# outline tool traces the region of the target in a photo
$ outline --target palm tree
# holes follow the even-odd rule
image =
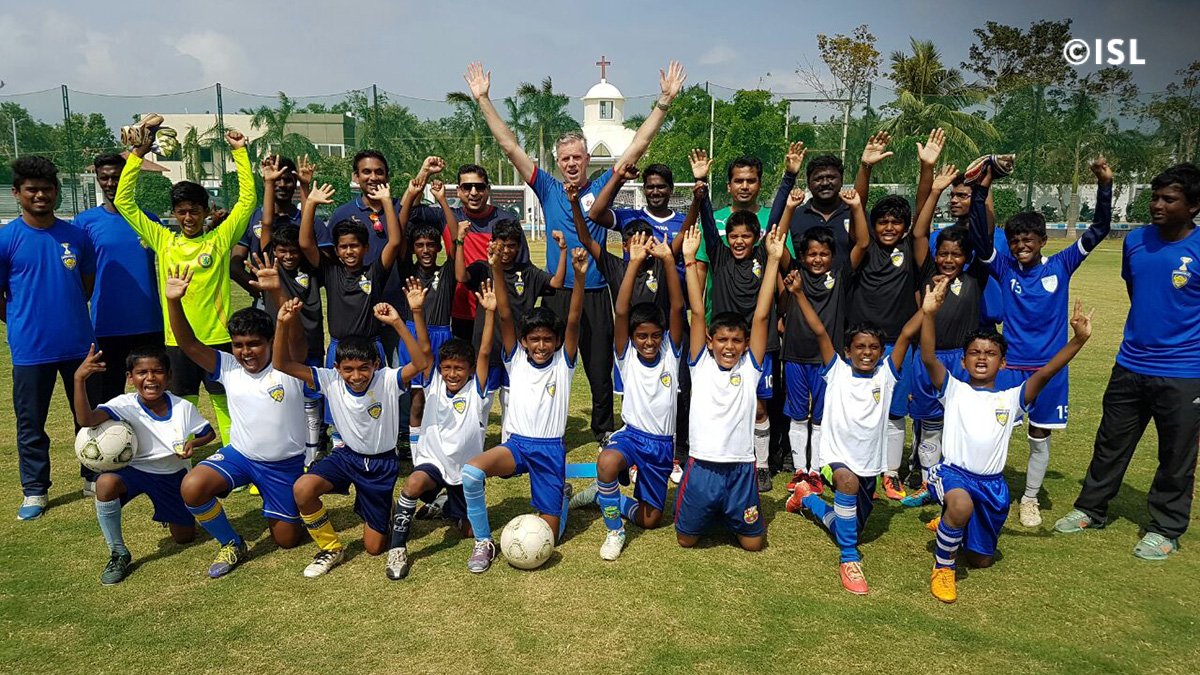
[[[243,114],[251,114],[251,127],[257,129],[265,127],[265,133],[250,144],[255,158],[261,158],[271,153],[273,149],[287,155],[296,156],[303,154],[316,154],[316,149],[310,140],[299,134],[287,131],[287,126],[292,115],[299,111],[296,101],[281,91],[278,94],[278,108],[273,108],[265,105],[254,109],[243,109],[239,111]]]
[[[199,183],[208,177],[202,155],[203,149],[210,149],[221,140],[220,128],[215,123],[212,127],[202,132],[195,127],[189,127],[180,146],[180,151],[182,159],[185,179],[191,181]]]
[[[458,112],[471,119],[472,130],[474,141],[474,164],[482,165],[481,129],[487,124],[470,94],[457,91],[446,93],[446,101],[455,106]]]
[[[565,110],[571,101],[569,97],[554,92],[551,77],[545,77],[539,87],[529,83],[522,83],[518,86],[515,97],[506,98],[505,103],[508,110],[512,128],[522,139],[527,152],[533,152],[536,148],[538,165],[543,168],[547,166],[546,140],[554,139],[565,132],[579,129],[579,123]]]

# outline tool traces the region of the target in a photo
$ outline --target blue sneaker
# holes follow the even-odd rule
[[[928,489],[927,485],[922,484],[919,490],[909,494],[901,500],[901,504],[906,507],[922,507],[934,503],[935,499],[933,495]]]
[[[44,512],[48,505],[48,496],[44,495],[39,495],[25,496],[21,505],[18,511],[18,520],[27,521],[39,518]]]
[[[243,540],[239,539],[221,547],[216,558],[210,567],[208,573],[211,578],[217,578],[225,575],[232,571],[247,554],[247,546]]]

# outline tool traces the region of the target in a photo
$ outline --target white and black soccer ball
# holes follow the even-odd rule
[[[526,570],[536,569],[545,563],[554,551],[554,534],[546,521],[534,514],[524,514],[512,519],[503,529],[500,539],[500,548],[507,562],[515,568]]]
[[[99,425],[88,428],[82,428],[77,435],[75,446],[76,455],[81,464],[94,471],[101,472],[118,470],[128,465],[137,452],[137,439],[133,429],[126,421],[108,420]]]

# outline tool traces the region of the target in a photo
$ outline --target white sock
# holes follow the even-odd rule
[[[902,461],[905,438],[905,418],[893,419],[889,418],[886,432],[887,450],[887,474],[894,474],[899,470]]]
[[[1040,439],[1028,436],[1030,455],[1027,467],[1026,485],[1024,495],[1024,500],[1036,500],[1045,478],[1050,458],[1050,436]]]
[[[770,433],[770,422],[767,420],[761,423],[755,421],[754,430],[754,448],[756,460],[756,468],[768,468],[769,445]]]
[[[410,449],[415,449],[420,439],[420,426],[413,426],[409,425],[409,435]]]
[[[821,465],[820,454],[821,425],[814,423],[811,427],[810,437],[811,457],[809,464],[808,463],[810,473],[818,471]]]
[[[809,471],[808,455],[807,451],[810,437],[809,428],[809,419],[791,420],[788,435],[793,458],[793,464],[796,471],[802,471],[806,473]]]
[[[306,466],[313,462],[315,453],[321,442],[320,434],[323,417],[323,408],[321,399],[305,399],[304,406],[306,421],[306,438],[305,461]]]
[[[921,424],[921,432],[918,447],[918,458],[921,464],[922,480],[928,480],[928,470],[940,461],[942,456],[942,442],[943,420],[923,420]]]

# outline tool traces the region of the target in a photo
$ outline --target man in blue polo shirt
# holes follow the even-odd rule
[[[115,364],[100,375],[100,401],[107,401],[125,392],[126,378],[124,363],[131,350],[139,347],[164,345],[164,333],[155,272],[155,256],[114,207],[113,202],[125,160],[121,155],[107,154],[96,158],[93,165],[97,182],[104,196],[104,203],[77,215],[72,223],[87,235],[95,255],[95,279],[91,302],[91,316],[98,350],[103,352],[106,363]],[[158,216],[142,210],[151,221],[159,222]]]
[[[54,216],[60,188],[55,165],[44,157],[28,156],[13,161],[13,193],[24,214],[0,229],[0,317],[6,324],[13,371],[13,402],[16,420],[18,460],[24,499],[18,511],[19,520],[30,520],[40,517],[47,506],[50,480],[50,440],[45,428],[56,376],[62,380],[70,409],[74,406],[73,376],[95,339],[87,308],[95,272],[95,258],[85,232]],[[85,482],[94,480],[96,474],[81,468]],[[109,366],[123,370],[124,363]]]
[[[1150,516],[1144,535],[1132,553],[1145,560],[1162,560],[1176,552],[1189,523],[1200,434],[1200,303],[1200,233],[1193,222],[1200,212],[1200,169],[1191,163],[1172,166],[1152,179],[1151,224],[1131,231],[1123,242],[1121,275],[1131,302],[1123,337],[1103,400],[1103,410],[1088,471],[1074,509],[1056,522],[1055,530],[1065,534],[1106,525],[1108,505],[1117,494],[1130,461],[1150,419],[1154,420],[1158,436],[1158,467],[1147,497]]]
[[[575,231],[571,207],[563,187],[564,181],[578,187],[581,208],[586,213],[592,207],[599,192],[613,177],[612,169],[606,170],[595,180],[588,179],[589,151],[586,140],[580,132],[565,133],[555,143],[556,164],[563,177],[561,181],[538,167],[528,156],[489,99],[490,72],[485,72],[480,63],[471,63],[465,76],[471,92],[500,147],[538,197],[545,217],[547,238],[553,232],[562,232],[570,248],[582,246]],[[612,369],[614,360],[612,299],[607,285],[593,264],[587,271],[585,300],[580,349],[592,396],[591,429],[602,446],[614,427]],[[660,71],[660,97],[621,157],[622,164],[634,165],[644,153],[665,119],[666,111],[681,89],[686,76],[681,66],[672,60],[666,72]],[[567,278],[567,287],[544,302],[561,317],[566,317],[572,279]],[[588,219],[589,232],[596,241],[606,241],[606,230]],[[546,270],[553,275],[557,270],[558,257],[548,250]]]

